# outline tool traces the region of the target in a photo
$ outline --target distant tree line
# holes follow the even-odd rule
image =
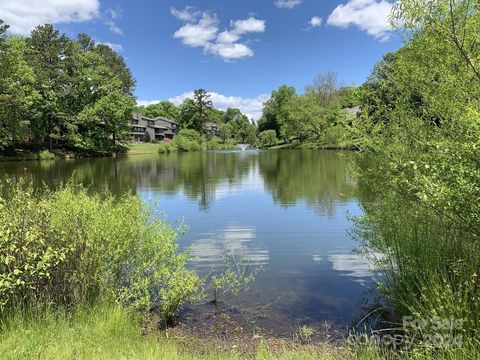
[[[271,97],[264,105],[263,112],[258,124],[259,136],[265,146],[269,146],[277,141],[282,141],[286,143],[309,143],[313,146],[330,145],[340,145],[344,139],[345,128],[350,124],[352,118],[346,109],[356,107],[359,103],[359,88],[340,86],[335,73],[330,72],[316,77],[311,85],[306,86],[303,94],[297,94],[295,87],[283,85],[277,90],[273,91]]]
[[[0,19],[0,152],[6,153],[21,148],[40,150],[65,149],[77,151],[111,151],[115,146],[118,139],[128,134],[128,125],[135,102],[133,96],[135,81],[123,58],[109,47],[102,44],[96,44],[87,34],[79,34],[75,40],[69,38],[49,24],[36,27],[28,37],[7,35],[8,26]]]

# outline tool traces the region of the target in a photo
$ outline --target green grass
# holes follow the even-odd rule
[[[159,151],[160,144],[156,143],[133,143],[128,145],[128,154],[131,155],[155,154],[158,154],[158,149]]]
[[[224,352],[214,351],[203,353],[199,353],[183,350],[174,340],[166,338],[160,331],[155,335],[145,336],[142,332],[141,322],[138,316],[118,306],[100,305],[93,308],[86,308],[75,311],[73,315],[60,314],[49,311],[45,311],[35,314],[17,312],[1,321],[0,336],[0,359],[49,359],[53,360],[76,359],[163,359],[167,360],[183,359],[188,360],[219,359],[241,359],[247,357],[261,359],[283,359],[287,360],[302,359],[309,360],[320,359],[335,359],[330,355],[320,356],[315,352],[307,350],[287,351],[281,351],[275,355],[269,352],[266,348],[261,346],[256,354],[243,355],[233,352]]]
[[[214,343],[206,340],[201,344],[186,345],[183,339],[182,345],[171,338],[167,339],[161,330],[154,330],[145,336],[140,316],[119,306],[103,304],[91,307],[80,308],[70,314],[48,310],[42,311],[13,311],[0,321],[0,359],[47,359],[51,360],[82,359],[123,359],[208,360],[233,360],[237,359],[280,360],[334,360],[338,359],[355,360],[445,359],[471,359],[478,358],[478,345],[469,344],[461,349],[440,352],[432,350],[417,350],[409,353],[383,352],[372,346],[359,348],[347,351],[333,348],[327,346],[323,352],[308,346],[298,346],[293,350],[283,350],[279,348],[270,351],[266,345],[260,344],[256,351],[244,353],[233,351],[207,350]]]

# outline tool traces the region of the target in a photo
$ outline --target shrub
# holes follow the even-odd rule
[[[182,129],[176,136],[173,141],[178,151],[182,152],[195,151],[202,151],[202,138],[201,134],[194,130],[190,129]]]
[[[159,145],[159,147],[158,152],[161,154],[166,154],[177,151],[175,144],[172,142],[161,142]]]
[[[276,145],[277,143],[276,131],[274,130],[266,130],[259,133],[259,135],[260,143],[262,147],[268,147]]]
[[[38,160],[51,160],[55,159],[55,154],[52,153],[47,150],[43,150],[38,153]]]
[[[213,137],[207,141],[206,144],[206,149],[209,150],[218,150],[222,149],[223,145],[224,144],[221,144],[219,139],[215,137]]]
[[[188,253],[179,252],[177,242],[177,230],[155,218],[150,210],[137,197],[130,195],[115,197],[107,193],[90,196],[85,188],[71,182],[55,191],[45,189],[35,192],[31,186],[23,180],[16,184],[5,182],[0,185],[0,255],[0,309],[4,312],[13,306],[35,304],[71,305],[94,302],[104,297],[112,297],[119,303],[146,311],[155,307],[165,319],[170,319],[186,299],[190,299],[200,279],[194,273],[185,269]]]
[[[149,132],[147,131],[146,130],[144,137],[144,141],[148,143],[152,142],[152,139]]]

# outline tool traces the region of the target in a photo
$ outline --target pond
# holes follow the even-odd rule
[[[372,283],[373,269],[367,260],[353,251],[359,245],[348,235],[352,225],[351,217],[361,215],[362,211],[356,196],[356,184],[349,169],[349,158],[355,154],[330,151],[300,150],[286,150],[268,151],[249,150],[245,151],[184,153],[165,155],[147,155],[37,162],[0,163],[0,172],[9,177],[30,176],[37,186],[44,182],[52,188],[72,177],[89,186],[92,191],[110,190],[118,195],[129,191],[155,207],[155,213],[174,225],[183,222],[190,228],[180,239],[181,246],[192,246],[192,265],[200,274],[222,267],[225,251],[234,250],[242,252],[246,261],[253,266],[261,266],[262,270],[247,291],[224,302],[250,313],[261,326],[270,327],[281,332],[306,324],[318,328],[325,326],[335,329],[345,329],[359,320]]]

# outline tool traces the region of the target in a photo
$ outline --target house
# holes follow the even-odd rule
[[[218,132],[218,125],[215,123],[211,122],[207,122],[206,124],[205,122],[204,129],[205,135],[209,136],[210,137],[216,136]]]
[[[179,125],[175,121],[162,117],[157,117],[153,119],[146,117],[136,111],[132,117],[130,128],[131,139],[135,141],[141,142],[149,140],[152,141],[161,141],[167,139],[173,139],[179,129]]]

